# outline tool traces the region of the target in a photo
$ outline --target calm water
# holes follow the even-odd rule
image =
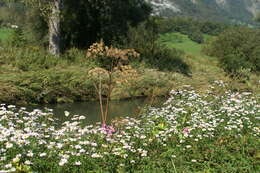
[[[52,105],[48,105],[40,106],[41,109],[45,107],[53,109],[56,118],[57,118],[62,122],[66,121],[72,118],[73,115],[83,115],[87,118],[83,122],[87,124],[92,124],[100,121],[100,110],[99,103],[96,101],[90,101],[92,102],[87,102],[71,103]],[[138,118],[140,112],[142,108],[148,105],[158,106],[162,105],[166,98],[162,97],[158,97],[160,98],[156,98],[152,101],[149,99],[145,98],[141,98],[129,99],[125,100],[111,101],[110,106],[108,119],[110,120],[119,117],[127,117],[125,116]],[[64,114],[64,110],[70,112],[70,114],[67,118]]]

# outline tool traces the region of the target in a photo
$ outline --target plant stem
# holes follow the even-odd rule
[[[101,116],[102,124],[105,124],[106,120],[105,122],[103,109],[102,96],[102,87],[101,78],[99,75],[99,84],[98,91],[100,106]]]

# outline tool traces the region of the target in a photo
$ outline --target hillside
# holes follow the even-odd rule
[[[260,10],[260,0],[146,0],[151,3],[154,9],[154,14],[164,16],[182,15],[186,15],[195,17],[199,18],[215,20],[232,22],[235,23],[241,23],[254,24],[253,19],[257,14]]]

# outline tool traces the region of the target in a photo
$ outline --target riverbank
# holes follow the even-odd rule
[[[84,101],[97,100],[96,92],[93,84],[88,77],[88,69],[84,67],[72,65],[55,67],[50,69],[24,72],[21,71],[8,65],[2,65],[0,77],[0,102],[5,103],[22,105],[31,104],[64,103]],[[236,91],[249,91],[259,93],[259,88],[257,88],[257,78],[246,83],[243,83],[237,80],[230,80],[218,67],[208,65],[206,59],[201,62],[197,62],[193,61],[192,57],[186,57],[188,61],[192,59],[193,63],[200,64],[199,66],[193,66],[191,77],[175,72],[163,72],[153,69],[137,69],[128,74],[124,74],[119,78],[117,80],[118,82],[112,94],[112,99],[123,99],[137,97],[147,97],[166,96],[171,89],[179,89],[183,87],[183,85],[189,85],[197,89],[202,92],[204,92],[216,81],[220,80],[226,82],[230,89]]]
[[[51,56],[39,47],[28,47],[24,48],[6,47],[1,50],[0,61],[0,102],[4,103],[20,105],[35,104],[62,103],[66,103],[96,100],[98,99],[93,83],[89,75],[90,70],[99,66],[96,61],[86,58],[86,52],[75,49],[70,50],[60,57]],[[169,47],[177,48],[185,53],[182,57],[182,63],[187,67],[185,72],[178,69],[174,71],[164,70],[160,70],[150,66],[144,62],[132,62],[124,67],[124,71],[118,71],[115,77],[115,86],[111,97],[113,100],[137,97],[146,97],[167,96],[172,89],[180,89],[185,85],[189,85],[201,92],[205,92],[216,81],[222,81],[226,83],[228,88],[233,91],[249,91],[258,94],[260,93],[260,77],[256,74],[250,74],[249,79],[244,80],[228,77],[224,71],[219,67],[217,58],[205,56],[201,53],[203,45],[191,41],[184,35],[179,34],[178,37],[183,37],[181,42],[174,42],[175,35],[170,39],[169,33],[167,36],[168,40],[163,40],[163,35],[161,42]]]
[[[0,77],[0,102],[12,104],[21,104],[19,105],[30,104],[55,103],[63,103],[83,101],[97,100],[96,90],[95,90],[93,81],[90,80],[88,73],[89,69],[83,66],[71,64],[73,65],[58,66],[48,69],[24,72],[22,72],[16,68],[12,67],[9,65],[2,65]],[[168,80],[169,78],[163,78],[167,74],[153,70],[138,71],[131,69],[119,75],[116,79],[116,84],[112,94],[112,99],[123,99],[137,97],[153,96],[151,97],[166,95],[173,85],[172,80]]]

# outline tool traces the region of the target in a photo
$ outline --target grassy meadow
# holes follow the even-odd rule
[[[174,48],[182,50],[186,53],[190,54],[191,55],[197,55],[201,56],[202,54],[201,52],[202,48],[201,44],[195,42],[189,39],[188,36],[180,33],[172,32],[174,33],[168,33],[161,35],[160,39],[160,43],[161,42],[167,46],[171,48],[171,47]]]
[[[0,28],[0,41],[5,41],[9,39],[12,35],[13,30],[8,28]]]

